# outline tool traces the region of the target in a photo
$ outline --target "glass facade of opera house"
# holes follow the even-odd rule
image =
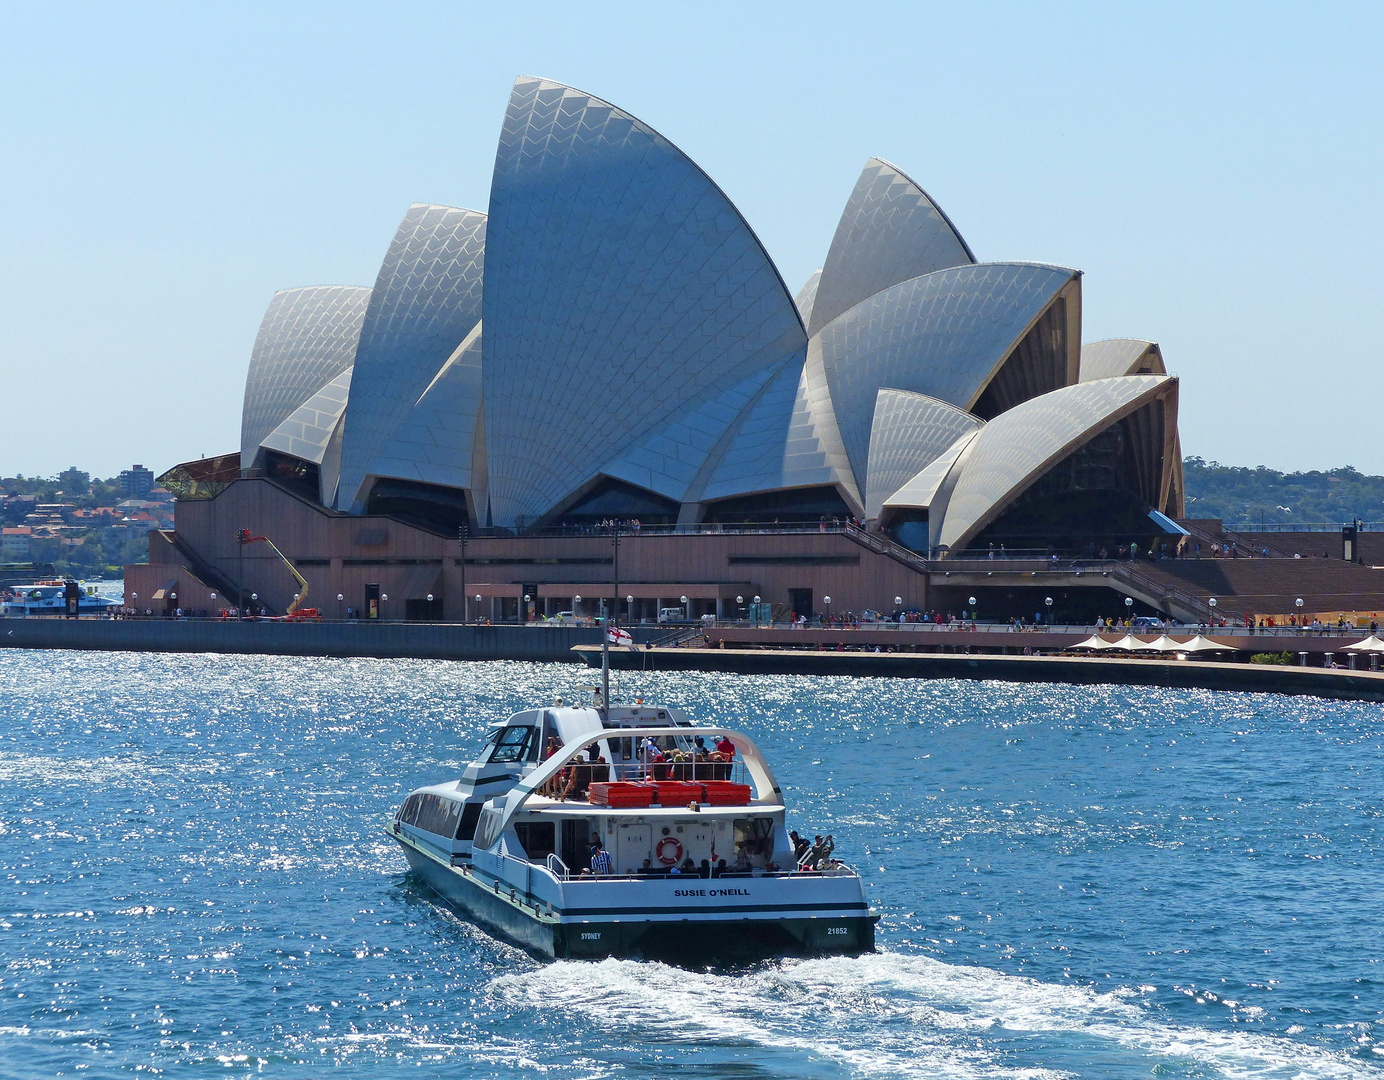
[[[909,551],[933,563],[995,548],[1074,555],[1175,541],[1183,508],[1176,378],[1167,374],[1158,345],[1132,339],[1081,344],[1082,273],[1046,263],[980,262],[940,206],[898,166],[871,158],[851,192],[822,266],[794,295],[747,221],[710,177],[656,130],[611,104],[556,82],[520,77],[508,102],[486,211],[416,204],[405,213],[373,285],[293,287],[272,297],[249,359],[239,453],[175,467],[164,479],[181,497],[175,546],[210,574],[241,589],[245,553],[221,547],[226,514],[260,515],[245,526],[286,536],[300,566],[333,571],[325,589],[361,591],[346,572],[381,549],[375,577],[413,557],[452,571],[459,526],[488,551],[471,580],[506,592],[482,596],[481,607],[539,582],[537,570],[500,572],[504,558],[561,559],[610,519],[639,523],[639,539],[664,537],[663,552],[646,571],[665,585],[714,587],[716,605],[743,589],[789,587],[719,562],[707,537],[758,536],[746,558],[809,560],[739,566],[796,566],[803,590],[855,592],[840,557],[873,553],[916,577],[887,587],[925,589],[926,572],[907,565]],[[553,586],[604,580],[598,564],[574,562]],[[838,522],[861,522],[856,539],[842,541]],[[453,595],[458,590],[436,575],[426,587]]]

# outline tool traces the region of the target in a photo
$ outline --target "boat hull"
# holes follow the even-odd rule
[[[585,911],[578,917],[548,914],[520,896],[512,899],[507,887],[465,868],[453,866],[395,833],[391,833],[403,849],[412,870],[421,882],[468,919],[540,958],[597,960],[611,957],[662,960],[678,964],[740,963],[781,956],[837,954],[854,955],[874,951],[876,916],[869,913],[811,916],[738,914],[726,919],[710,915],[648,918],[637,912],[607,915]]]

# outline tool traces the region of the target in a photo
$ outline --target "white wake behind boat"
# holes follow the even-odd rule
[[[555,706],[516,714],[492,730],[483,753],[457,781],[418,789],[409,795],[387,827],[421,880],[471,919],[539,956],[581,958],[631,956],[712,961],[808,953],[859,953],[873,950],[875,922],[858,873],[827,855],[813,868],[799,868],[785,822],[785,798],[759,749],[747,735],[721,726],[696,726],[679,710],[647,706]],[[697,754],[696,738],[730,740],[734,756]],[[552,739],[560,749],[543,759]]]

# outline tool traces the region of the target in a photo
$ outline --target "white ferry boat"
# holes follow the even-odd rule
[[[407,797],[388,826],[418,877],[472,920],[540,956],[559,958],[645,957],[706,962],[792,954],[873,952],[875,923],[858,873],[815,847],[816,866],[799,865],[786,825],[784,796],[756,744],[744,733],[719,726],[697,726],[681,711],[657,706],[600,706],[555,706],[521,712],[491,730],[483,752],[457,781],[417,789]]]
[[[0,590],[0,616],[13,617],[31,615],[66,614],[66,594],[67,582],[62,580],[49,580],[34,583],[13,585]],[[121,606],[120,602],[97,595],[95,587],[82,585],[78,589],[78,615],[106,614]]]

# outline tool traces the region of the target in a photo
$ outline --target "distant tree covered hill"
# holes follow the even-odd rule
[[[1358,518],[1364,521],[1384,521],[1384,477],[1364,475],[1349,466],[1327,471],[1283,473],[1262,466],[1255,468],[1226,466],[1197,457],[1185,457],[1186,511],[1188,518],[1221,518],[1227,523],[1342,523]]]

